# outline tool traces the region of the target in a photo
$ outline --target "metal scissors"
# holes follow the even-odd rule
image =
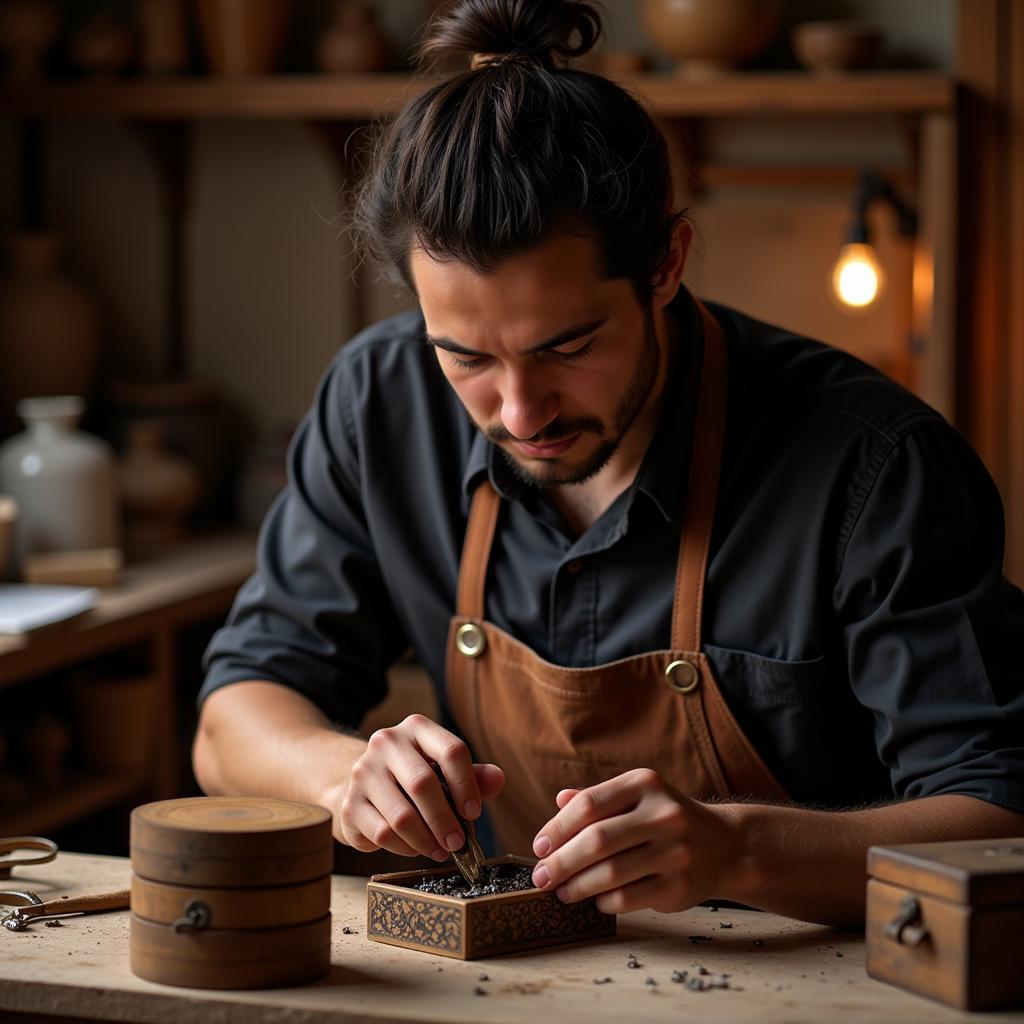
[[[46,838],[29,836],[0,839],[0,879],[9,879],[14,867],[18,866],[43,864],[55,859],[58,852],[57,844]],[[29,851],[42,851],[42,855],[24,856],[13,859],[7,859],[10,855],[24,850]]]

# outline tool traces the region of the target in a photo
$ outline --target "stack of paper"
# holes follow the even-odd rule
[[[100,594],[98,588],[51,585],[9,584],[0,586],[0,633],[20,634],[73,617],[94,608],[98,603]]]

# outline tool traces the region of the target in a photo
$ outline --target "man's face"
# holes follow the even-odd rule
[[[428,341],[434,345],[442,371],[480,430],[499,447],[519,478],[536,487],[581,483],[605,466],[651,396],[662,358],[652,311],[641,306],[628,279],[602,280],[596,244],[589,238],[564,232],[528,252],[508,259],[491,275],[481,275],[463,264],[437,262],[419,248],[412,251],[410,268],[425,319]]]

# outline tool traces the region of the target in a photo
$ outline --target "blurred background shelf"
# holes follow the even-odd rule
[[[228,78],[212,77],[110,82],[75,82],[0,89],[0,114],[34,117],[197,120],[217,119],[367,120],[392,114],[434,81],[401,73],[322,75],[268,75]],[[863,72],[826,76],[802,72],[730,73],[708,80],[691,80],[664,73],[618,74],[615,79],[644,99],[656,114],[669,117],[734,116],[770,113],[795,114],[858,114],[943,112],[953,109],[956,92],[954,79],[936,72]]]
[[[50,833],[107,809],[132,800],[146,792],[149,780],[144,772],[133,775],[116,773],[94,776],[67,776],[57,784],[47,786],[39,785],[33,786],[0,812],[0,836],[41,835]]]

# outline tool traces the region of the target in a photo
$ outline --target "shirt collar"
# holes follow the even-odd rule
[[[670,523],[682,515],[686,492],[703,338],[703,330],[695,302],[685,287],[681,288],[667,309],[679,322],[681,344],[665,384],[662,412],[654,435],[639,470],[624,511],[628,511],[635,493],[644,493]],[[498,448],[476,429],[463,476],[464,493],[468,499],[486,474],[499,495],[508,500],[522,500],[529,488],[516,479]]]

